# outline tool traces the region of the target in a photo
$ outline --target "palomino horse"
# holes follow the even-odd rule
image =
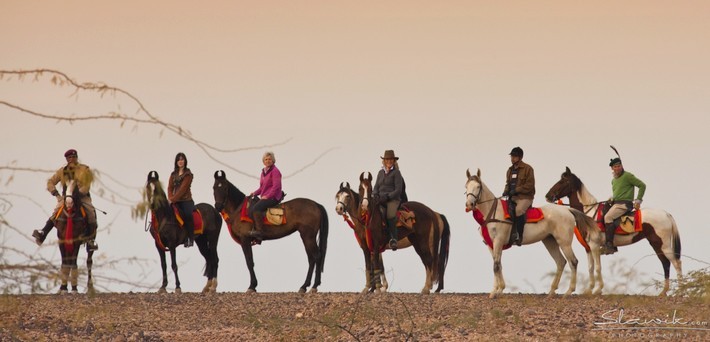
[[[178,267],[176,261],[176,248],[184,243],[187,237],[187,231],[181,227],[176,216],[174,207],[169,204],[156,171],[152,171],[148,174],[145,194],[150,205],[152,220],[149,228],[160,256],[163,281],[158,293],[165,293],[168,282],[167,274],[166,251],[170,251],[171,267],[175,275],[176,293],[181,293],[180,281],[178,275]],[[222,222],[220,215],[209,203],[198,203],[195,208],[201,216],[203,231],[200,234],[195,220],[196,227],[195,241],[199,250],[206,262],[204,275],[208,278],[207,282],[202,291],[203,293],[216,292],[218,265],[219,261],[217,250],[217,246],[221,230]]]
[[[345,182],[340,184],[340,188],[335,197],[336,205],[335,209],[337,214],[343,216],[344,219],[353,230],[357,241],[364,254],[365,262],[365,269],[366,281],[365,286],[362,291],[363,293],[368,292],[371,286],[371,275],[373,268],[370,256],[370,250],[367,243],[367,234],[364,219],[366,211],[361,211],[359,206],[360,202],[360,197],[358,193],[351,189],[349,183]],[[407,239],[403,238],[398,240],[397,247],[399,249],[410,247],[412,243]],[[389,285],[386,278],[385,273],[381,273],[382,290],[386,291]],[[379,262],[374,269],[384,270],[384,266],[382,258],[382,254],[380,254]],[[389,250],[389,244],[385,247]]]
[[[435,212],[422,203],[410,201],[401,204],[401,208],[405,208],[415,215],[414,222],[408,222],[406,227],[398,227],[398,241],[406,237],[420,257],[426,271],[425,284],[420,293],[428,294],[434,283],[438,283],[437,293],[444,289],[444,275],[448,260],[450,235],[450,227],[445,216]],[[368,177],[364,178],[364,171],[360,176],[359,195],[361,199],[360,209],[367,211],[369,219],[364,223],[368,237],[368,248],[371,266],[375,266],[370,271],[370,292],[381,291],[382,283],[380,279],[384,271],[375,267],[382,267],[381,260],[381,253],[389,239],[389,235],[385,232],[384,225],[385,220],[379,204],[372,196],[372,176],[368,171]]]
[[[274,240],[299,232],[307,254],[309,265],[306,280],[298,291],[304,293],[310,285],[315,267],[315,279],[310,291],[314,294],[321,283],[321,274],[323,270],[327,247],[328,227],[328,219],[326,210],[323,206],[309,199],[303,198],[297,198],[281,204],[286,222],[280,225],[264,224],[262,240]],[[239,189],[227,180],[224,171],[220,170],[214,173],[215,181],[213,191],[217,210],[221,212],[229,228],[230,234],[235,241],[241,245],[250,275],[250,285],[247,292],[256,292],[257,281],[254,269],[254,260],[252,250],[252,245],[258,243],[250,234],[253,223],[240,220],[243,207],[250,201]],[[289,260],[286,256],[283,260]]]
[[[78,292],[78,273],[77,258],[81,244],[86,242],[84,235],[87,228],[87,224],[85,210],[94,210],[94,208],[83,208],[81,199],[82,195],[74,179],[67,180],[67,186],[64,195],[64,206],[58,211],[55,222],[59,242],[58,244],[62,260],[60,272],[60,277],[61,283],[59,293],[66,293],[68,290],[68,281],[70,278],[72,287],[71,291],[74,293]],[[87,293],[94,293],[92,277],[93,251],[87,248],[87,260],[86,262],[88,274],[87,285]]]
[[[641,231],[623,235],[617,234],[614,238],[614,246],[623,246],[632,244],[644,239],[648,240],[663,265],[665,281],[663,289],[659,295],[666,296],[670,286],[670,264],[672,263],[679,278],[682,278],[681,251],[681,243],[677,226],[673,217],[664,210],[656,209],[641,209],[642,226]],[[597,202],[596,198],[590,193],[580,179],[567,167],[561,178],[546,194],[546,199],[551,202],[565,197],[569,198],[570,206],[584,212],[593,219],[604,203]],[[604,244],[606,237],[596,224],[594,228],[589,230],[585,239],[590,247],[588,252],[590,280],[590,292],[593,288],[593,294],[601,294],[603,286],[600,258],[600,246]],[[595,288],[595,282],[594,271],[596,274],[597,288]]]
[[[580,223],[585,226],[590,226],[594,224],[578,211],[557,206],[545,206],[541,208],[544,218],[536,223],[526,223],[522,238],[522,244],[527,245],[542,241],[557,265],[556,274],[548,294],[552,295],[556,293],[566,262],[570,262],[571,278],[570,285],[564,296],[572,294],[576,288],[577,260],[571,246],[574,235],[575,226]],[[486,218],[481,230],[482,236],[486,226],[492,242],[492,247],[488,246],[493,258],[494,285],[489,297],[494,298],[503,292],[505,283],[502,272],[501,258],[504,245],[508,244],[510,234],[512,226],[511,221],[505,219],[502,201],[497,198],[481,180],[480,168],[476,175],[471,175],[468,169],[466,173],[466,211],[476,209]]]

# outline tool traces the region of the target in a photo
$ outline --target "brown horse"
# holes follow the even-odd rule
[[[150,205],[152,220],[149,228],[160,256],[163,281],[158,293],[165,293],[168,283],[167,272],[166,251],[170,251],[171,267],[175,275],[176,293],[181,293],[180,281],[178,275],[178,268],[176,260],[176,248],[184,243],[187,237],[187,231],[181,227],[177,220],[173,206],[169,204],[156,171],[152,171],[148,174],[145,194]],[[204,275],[208,278],[207,282],[202,291],[203,293],[216,292],[217,282],[217,273],[219,260],[217,252],[217,246],[222,224],[222,220],[218,212],[210,204],[200,203],[195,206],[201,216],[203,224],[203,232],[196,234],[195,241],[201,254],[205,259],[206,263]]]
[[[60,272],[60,277],[61,283],[59,293],[68,293],[68,281],[71,280],[72,287],[71,292],[78,293],[78,270],[77,261],[79,250],[81,245],[86,242],[84,235],[88,225],[86,219],[85,210],[94,210],[94,208],[83,208],[81,199],[82,195],[75,180],[72,179],[67,181],[67,185],[64,195],[64,206],[58,211],[55,223],[57,229],[58,243],[62,260]],[[87,262],[86,260],[88,274],[87,285],[87,293],[94,293],[92,277],[93,251],[87,248]]]
[[[632,244],[645,239],[649,242],[662,264],[665,278],[664,287],[659,296],[665,296],[670,288],[670,266],[672,262],[679,278],[682,278],[681,253],[681,241],[676,223],[672,216],[664,210],[656,209],[641,209],[642,225],[642,231],[623,235],[617,234],[614,238],[615,246],[623,246]],[[552,202],[568,196],[571,207],[584,212],[593,219],[605,202],[598,202],[578,177],[567,167],[560,180],[552,186],[546,195],[547,201]],[[588,231],[585,239],[588,244],[587,250],[589,262],[590,286],[587,291],[596,294],[601,294],[603,286],[600,258],[600,247],[604,242],[606,238],[597,225]],[[596,287],[594,273],[596,273]]]
[[[310,285],[315,267],[315,279],[310,291],[314,294],[321,283],[321,274],[323,270],[327,247],[328,227],[328,219],[325,207],[309,199],[303,198],[297,198],[281,204],[287,222],[279,225],[264,224],[262,241],[278,239],[299,232],[307,254],[309,265],[306,280],[298,291],[304,293]],[[243,206],[247,205],[248,199],[239,189],[227,180],[224,171],[220,170],[214,173],[215,181],[213,191],[217,210],[221,212],[229,228],[230,234],[235,241],[241,245],[250,275],[250,285],[247,292],[256,292],[257,281],[254,268],[252,245],[258,243],[249,234],[252,229],[253,223],[245,222],[240,219]]]
[[[410,201],[401,204],[401,208],[405,208],[415,215],[414,223],[410,222],[408,227],[398,229],[398,240],[407,238],[421,259],[426,271],[425,284],[420,293],[429,293],[434,283],[438,283],[437,293],[444,289],[444,274],[448,260],[450,233],[450,227],[445,216],[435,212],[422,203]],[[384,217],[379,204],[372,197],[372,176],[368,171],[368,176],[363,172],[360,176],[359,195],[361,199],[360,208],[368,212],[369,220],[365,223],[367,234],[370,240],[368,244],[371,265],[381,266],[381,253],[389,239],[388,235],[385,231]],[[384,270],[373,268],[370,272],[370,292],[381,291],[382,284],[381,279]]]
[[[367,235],[363,215],[366,211],[360,211],[360,197],[359,193],[350,188],[349,183],[345,182],[340,184],[340,188],[335,197],[336,203],[336,213],[342,216],[347,223],[353,230],[357,241],[364,254],[366,282],[362,292],[364,293],[369,291],[371,284],[371,274],[373,269],[373,265],[370,256],[370,249],[367,243]],[[401,238],[396,245],[398,249],[408,248],[412,245],[409,239]],[[381,273],[381,277],[382,289],[386,291],[389,285],[386,278],[385,273]],[[380,254],[379,262],[374,269],[385,270],[382,258],[382,254]],[[389,250],[389,244],[385,247]]]

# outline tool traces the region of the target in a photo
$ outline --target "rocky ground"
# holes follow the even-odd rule
[[[301,294],[293,293],[222,293],[206,295],[195,293],[174,294],[120,293],[121,294],[11,295],[0,296],[0,341],[44,341],[67,340],[136,341],[192,341],[197,340],[220,341],[366,341],[393,340],[397,341],[524,340],[606,341],[611,340],[710,340],[710,306],[708,302],[681,298],[662,298],[639,296],[610,296],[596,297],[574,296],[568,298],[521,294],[506,294],[493,301],[484,294],[450,294],[424,295],[405,293],[368,294],[340,293]]]

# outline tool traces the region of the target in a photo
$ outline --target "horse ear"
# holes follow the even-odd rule
[[[364,180],[364,176],[365,172],[362,172],[359,178],[360,181],[362,182]]]
[[[147,181],[158,180],[159,178],[159,176],[157,172],[153,170],[148,173]]]
[[[372,175],[369,171],[368,174],[368,179],[367,177],[368,181],[372,181],[373,176]]]
[[[214,178],[217,179],[221,179],[226,177],[225,172],[222,170],[217,170],[214,174]]]
[[[342,190],[344,187],[344,183],[342,182],[341,181],[339,188]]]
[[[571,174],[571,169],[570,171],[569,167],[566,166],[566,170],[565,173],[567,174]]]
[[[350,185],[349,182],[345,182],[345,184],[346,188],[350,189]]]
[[[469,179],[471,178],[470,170],[467,168],[466,173],[466,178]]]
[[[481,176],[481,172],[479,167],[477,170],[477,176],[480,180]]]

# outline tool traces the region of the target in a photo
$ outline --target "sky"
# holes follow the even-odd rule
[[[665,209],[676,218],[682,240],[685,272],[707,266],[705,195],[709,189],[703,178],[710,170],[706,133],[710,103],[710,4],[706,1],[598,1],[586,3],[563,1],[302,1],[214,1],[199,4],[187,1],[57,2],[4,0],[0,17],[0,70],[47,68],[60,70],[79,82],[102,82],[133,93],[154,116],[189,130],[198,139],[223,149],[279,144],[273,147],[214,155],[251,177],[226,169],[228,179],[247,194],[257,188],[263,151],[274,150],[289,198],[308,197],[328,208],[330,235],[321,291],[358,292],[364,285],[364,260],[350,229],[335,212],[334,196],[341,181],[356,186],[361,171],[377,172],[384,149],[395,149],[410,198],[446,215],[452,228],[451,253],[445,279],[447,292],[486,293],[493,287],[492,261],[470,213],[464,213],[465,169],[481,169],[483,181],[495,192],[502,193],[511,147],[523,147],[526,162],[535,168],[537,206],[545,205],[544,195],[568,165],[599,200],[611,195],[609,159],[615,156],[609,145],[617,146],[627,169],[648,184],[643,206]],[[130,205],[137,203],[148,172],[155,169],[166,179],[177,152],[185,152],[195,177],[192,188],[194,201],[212,203],[213,172],[225,168],[188,141],[157,127],[96,121],[67,123],[34,117],[0,105],[0,164],[55,170],[64,164],[63,151],[75,147],[82,162],[116,179],[104,182],[122,198],[96,197],[93,204],[109,213],[99,216],[100,231],[98,256],[109,260],[135,256],[148,260],[148,282],[160,286],[159,258],[141,219],[131,220]],[[124,96],[71,95],[72,91],[41,81],[0,80],[0,99],[39,112],[58,115],[135,114],[136,104]],[[48,244],[38,249],[28,237],[32,230],[40,227],[55,203],[44,189],[48,173],[0,171],[0,191],[14,202],[6,217],[27,235],[3,233],[8,244],[59,259],[57,249]],[[304,279],[308,263],[298,234],[254,248],[259,292],[296,291]],[[547,293],[555,265],[541,243],[504,251],[502,264],[508,292]],[[602,260],[606,285],[627,282],[610,272],[616,263],[644,275],[643,281],[662,280],[662,267],[647,242],[642,241]],[[424,283],[424,268],[412,248],[384,254],[392,292],[418,292]],[[245,291],[250,282],[241,249],[223,230],[220,243],[219,291]],[[197,249],[177,249],[183,291],[200,291],[206,279],[201,276],[204,262]],[[138,280],[141,269],[127,263],[118,270],[96,270]],[[580,275],[587,273],[584,249],[575,243]],[[114,291],[134,290],[120,285],[104,284]]]

